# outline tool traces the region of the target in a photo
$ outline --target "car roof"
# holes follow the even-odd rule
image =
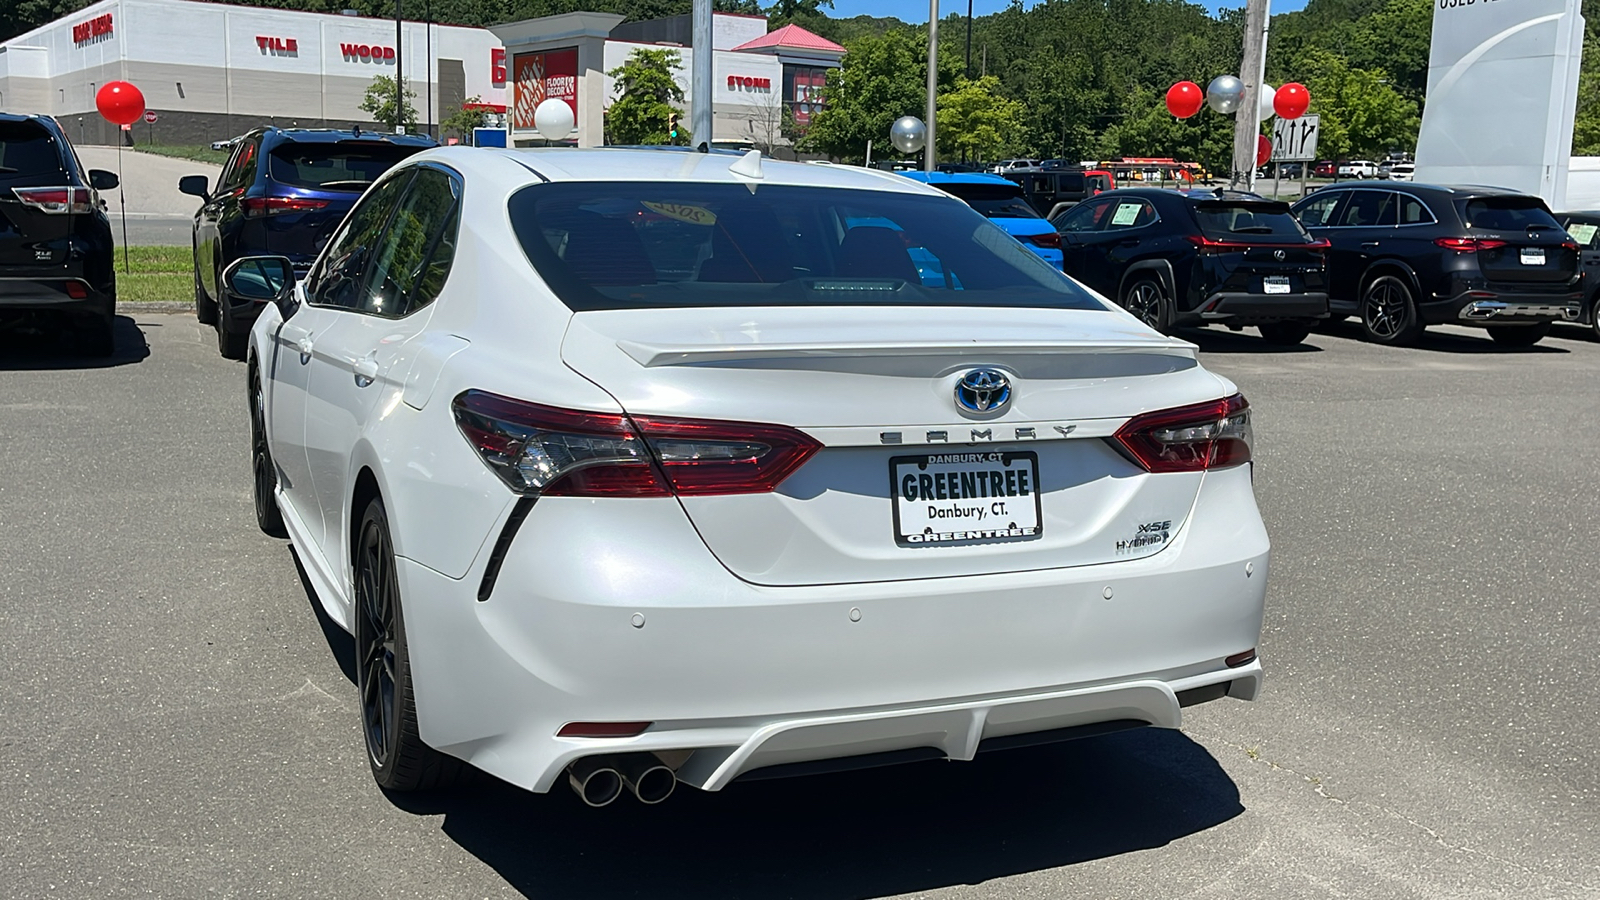
[[[1176,198],[1195,201],[1209,201],[1222,200],[1278,202],[1254,193],[1217,188],[1201,189],[1203,188],[1181,189],[1137,186],[1139,187],[1120,187],[1110,191],[1101,192],[1094,199],[1121,197],[1125,196],[1155,198]]]
[[[437,142],[427,135],[400,134],[334,129],[288,128],[266,127],[262,132],[284,140],[300,143],[330,143],[354,141],[372,141],[419,148],[429,148],[437,146]]]
[[[1511,189],[1497,186],[1457,184],[1453,185],[1419,182],[1402,182],[1366,179],[1343,182],[1322,187],[1315,194],[1338,189],[1367,188],[1414,191],[1418,190],[1439,192],[1464,198],[1512,196],[1537,196]]]
[[[1016,183],[995,174],[968,172],[942,172],[902,171],[895,174],[928,184],[982,184],[1001,185],[1011,188],[1016,188]]]
[[[667,153],[651,149],[594,148],[584,149],[562,147],[518,149],[477,148],[458,146],[433,147],[409,158],[406,163],[433,160],[459,170],[469,178],[483,178],[511,189],[544,182],[699,182],[744,184],[757,190],[761,184],[830,187],[929,195],[957,202],[951,195],[894,172],[822,162],[789,162],[759,156],[761,179],[754,179],[732,170],[751,156],[713,153]]]

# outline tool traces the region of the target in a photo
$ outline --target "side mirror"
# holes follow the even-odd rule
[[[292,316],[297,307],[294,290],[296,281],[293,266],[287,258],[279,256],[242,257],[224,268],[222,280],[226,290],[238,297],[260,303],[274,303],[286,319]]]
[[[195,196],[205,199],[209,199],[209,184],[207,176],[201,175],[192,175],[179,178],[178,188],[181,193]]]
[[[116,174],[106,170],[90,169],[88,173],[90,186],[98,191],[116,189],[120,182]]]

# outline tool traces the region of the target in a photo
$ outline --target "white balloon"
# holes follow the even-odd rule
[[[1208,86],[1206,92],[1206,100],[1211,109],[1217,113],[1227,115],[1234,114],[1241,105],[1244,86],[1240,79],[1232,75],[1222,75],[1213,79]]]
[[[1259,103],[1259,117],[1263,122],[1275,116],[1274,101],[1276,89],[1264,83],[1260,86]]]
[[[926,140],[926,124],[917,117],[907,115],[896,120],[891,127],[891,142],[901,153],[910,153],[918,151],[923,147]]]
[[[569,137],[575,125],[575,117],[572,109],[564,100],[557,98],[547,98],[536,107],[534,114],[534,126],[541,136],[550,141],[564,140]]]

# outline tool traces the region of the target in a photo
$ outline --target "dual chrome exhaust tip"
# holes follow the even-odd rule
[[[586,757],[573,762],[567,769],[569,785],[588,806],[603,807],[615,801],[626,787],[640,802],[650,805],[661,803],[673,793],[678,781],[673,770],[660,762],[651,752]]]

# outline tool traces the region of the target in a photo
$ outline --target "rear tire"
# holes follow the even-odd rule
[[[1299,322],[1277,322],[1257,326],[1262,338],[1274,344],[1286,345],[1296,345],[1302,343],[1310,333],[1312,326]]]
[[[110,316],[95,319],[81,326],[78,331],[78,342],[83,354],[90,357],[103,358],[112,356],[115,351],[114,328],[114,320]]]
[[[284,538],[288,536],[276,498],[278,480],[276,470],[265,435],[264,412],[264,397],[257,373],[252,372],[249,384],[252,433],[251,437],[254,507],[259,528],[267,535],[277,538]]]
[[[1404,279],[1394,275],[1379,275],[1367,284],[1362,293],[1360,312],[1364,334],[1370,342],[1394,346],[1409,346],[1415,344],[1425,329],[1410,286]]]
[[[1600,341],[1600,293],[1597,293],[1595,297],[1591,299],[1590,314],[1590,323],[1591,330],[1596,339]]]
[[[1163,334],[1169,334],[1173,329],[1173,314],[1171,301],[1167,296],[1162,285],[1153,278],[1139,278],[1126,289],[1120,305],[1151,328]]]
[[[1487,330],[1491,338],[1496,344],[1507,347],[1526,347],[1534,345],[1547,336],[1551,329],[1551,323],[1546,322],[1534,325],[1518,326],[1489,326]]]
[[[452,787],[472,770],[464,762],[428,747],[419,736],[407,644],[393,550],[383,502],[374,498],[362,516],[356,549],[354,631],[362,728],[373,778],[381,788],[399,793]]]

